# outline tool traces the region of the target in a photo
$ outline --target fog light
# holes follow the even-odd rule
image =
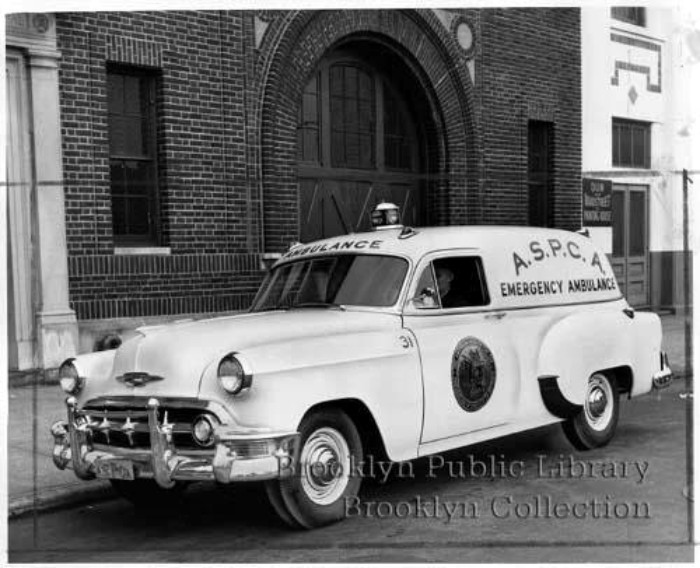
[[[212,445],[214,440],[213,434],[214,428],[211,418],[205,415],[199,415],[194,421],[192,427],[192,433],[193,437],[198,444],[204,447],[208,447]]]
[[[77,369],[73,363],[74,359],[68,359],[60,366],[58,375],[61,387],[64,392],[74,395],[80,391],[83,385],[83,381],[79,374]]]

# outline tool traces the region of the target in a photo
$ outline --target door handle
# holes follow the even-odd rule
[[[490,313],[485,316],[485,319],[491,319],[500,320],[506,316],[508,314],[505,312],[496,312],[494,313]]]

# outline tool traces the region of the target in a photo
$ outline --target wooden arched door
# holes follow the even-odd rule
[[[297,149],[300,190],[300,237],[303,242],[368,229],[370,225],[370,211],[381,200],[394,202],[401,207],[404,225],[420,225],[422,221],[421,192],[421,173],[424,161],[420,143],[420,128],[410,110],[408,99],[397,87],[399,83],[367,62],[348,54],[337,53],[322,62],[305,88],[299,111]]]

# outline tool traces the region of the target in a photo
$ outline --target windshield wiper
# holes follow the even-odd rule
[[[334,308],[338,309],[342,311],[346,311],[346,307],[344,305],[330,302],[313,301],[311,302],[304,302],[295,304],[290,307],[293,308],[314,308],[318,307],[325,308]]]

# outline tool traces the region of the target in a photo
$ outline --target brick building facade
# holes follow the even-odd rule
[[[57,13],[54,18],[57,53],[69,302],[80,323],[81,350],[90,350],[101,332],[126,329],[143,320],[244,309],[250,303],[266,265],[291,242],[366,227],[368,209],[382,197],[400,202],[413,224],[543,224],[576,230],[581,224],[581,130],[580,15],[578,9],[540,9],[114,12]],[[129,190],[129,175],[140,176]],[[147,199],[139,190],[152,184]]]

